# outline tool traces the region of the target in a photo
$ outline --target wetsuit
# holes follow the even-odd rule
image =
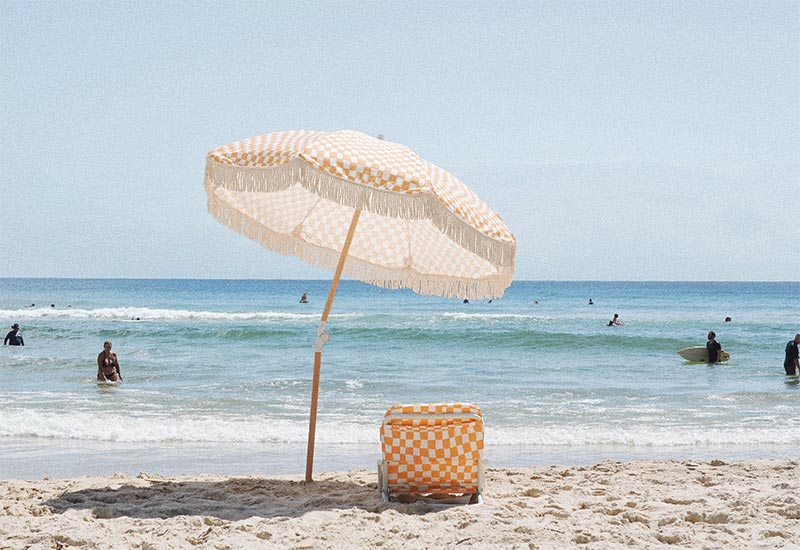
[[[785,350],[785,358],[784,365],[785,371],[787,375],[793,375],[797,374],[795,362],[798,358],[798,345],[793,339],[787,343]]]
[[[12,330],[6,336],[4,340],[4,345],[8,344],[14,346],[24,346],[24,341],[21,332],[17,331],[16,332]]]
[[[721,346],[716,340],[708,341],[706,346],[708,354],[708,363],[715,363],[719,361],[719,353],[721,349]]]

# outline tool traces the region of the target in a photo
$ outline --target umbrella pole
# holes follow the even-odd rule
[[[350,226],[342,249],[321,318],[318,343],[315,347],[314,365],[309,426],[305,482],[311,482],[312,478],[316,419],[321,365],[321,352],[324,330],[336,292],[344,265],[362,209],[358,206],[354,211]]]

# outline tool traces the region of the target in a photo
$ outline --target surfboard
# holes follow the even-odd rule
[[[677,352],[681,357],[690,362],[708,362],[708,353],[705,346],[694,346],[682,349]],[[721,349],[720,353],[719,362],[727,362],[730,358],[730,354],[726,351]]]
[[[97,380],[96,383],[98,387],[109,387],[118,386],[122,384],[122,381],[114,381],[106,380],[108,381]]]

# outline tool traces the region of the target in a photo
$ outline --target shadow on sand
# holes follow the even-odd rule
[[[297,481],[261,478],[236,478],[220,481],[180,481],[156,480],[139,477],[150,483],[150,486],[124,485],[117,488],[106,487],[67,492],[42,504],[59,513],[72,509],[91,509],[95,517],[103,519],[125,516],[135,518],[168,518],[185,515],[200,516],[213,516],[225,520],[236,521],[252,517],[297,517],[312,511],[357,508],[379,513],[388,507],[406,513],[417,514],[433,511],[426,506],[401,506],[382,504],[376,483],[358,483],[351,481],[322,480],[307,484]]]

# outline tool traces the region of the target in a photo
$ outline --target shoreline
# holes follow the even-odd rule
[[[350,547],[423,548],[463,546],[477,548],[515,547],[524,548],[649,548],[666,545],[688,548],[791,548],[800,544],[800,460],[749,460],[742,462],[678,460],[603,462],[588,466],[546,466],[487,469],[485,504],[441,509],[422,504],[381,503],[374,472],[362,470],[317,474],[315,484],[302,484],[300,475],[239,477],[208,475],[168,477],[157,474],[121,475],[28,481],[0,480],[0,536],[5,548],[58,548],[100,545],[109,549],[139,547],[154,549],[183,547],[214,548],[329,548]]]
[[[43,478],[70,478],[97,475],[97,464],[103,464],[107,473],[135,476],[144,471],[153,471],[168,476],[205,475],[238,476],[259,476],[268,471],[271,475],[288,476],[305,472],[306,443],[236,443],[176,442],[123,442],[83,440],[0,438],[5,456],[0,467],[0,479],[33,480]],[[757,447],[725,445],[669,446],[660,447],[596,446],[486,445],[484,456],[489,467],[506,469],[555,465],[581,467],[608,461],[616,462],[686,460],[740,462],[750,460],[783,460],[796,457],[796,445],[761,445]],[[380,454],[380,443],[370,444],[317,444],[315,448],[315,471],[347,471],[358,470],[375,471]]]

